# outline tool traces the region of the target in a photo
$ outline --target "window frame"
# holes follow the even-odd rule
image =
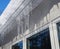
[[[18,43],[22,41],[23,43],[23,39],[21,39],[17,41],[12,43],[10,47],[11,47],[11,48],[12,49],[12,47],[13,46]]]
[[[60,21],[60,17],[59,17],[52,21],[53,25],[52,23],[53,27],[54,37],[55,43],[55,47],[56,49],[60,49],[59,44],[58,33],[57,23],[59,23]]]

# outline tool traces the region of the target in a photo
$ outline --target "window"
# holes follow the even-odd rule
[[[12,49],[23,49],[23,42],[22,41],[12,46]]]
[[[58,35],[59,45],[60,47],[60,23],[57,23],[57,25]]]
[[[49,30],[47,30],[49,29],[45,30],[35,35],[33,35],[33,36],[28,38],[27,41],[28,42],[27,45],[27,49],[51,49],[51,45],[50,40]]]

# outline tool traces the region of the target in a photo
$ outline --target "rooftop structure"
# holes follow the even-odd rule
[[[0,49],[16,49],[16,48],[20,49],[18,48],[23,49],[34,49],[32,48],[38,49],[36,48],[41,49],[45,49],[43,48],[48,49],[59,49],[60,47],[60,32],[59,34],[60,30],[60,0],[11,0],[7,7],[4,11],[0,17]]]

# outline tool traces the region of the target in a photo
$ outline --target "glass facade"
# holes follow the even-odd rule
[[[23,42],[22,41],[12,46],[12,49],[23,49]]]
[[[28,41],[27,45],[27,49],[51,49],[51,45],[50,40],[49,30],[45,30],[43,31],[38,34],[34,35],[31,37],[27,39],[27,43]]]

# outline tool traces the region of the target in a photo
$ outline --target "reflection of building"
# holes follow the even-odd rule
[[[60,48],[59,44],[60,46],[60,32],[59,34],[60,30],[60,0],[22,0],[22,4],[21,2],[20,5],[19,4],[20,3],[14,2],[18,4],[17,5],[19,5],[18,7],[16,11],[12,13],[9,13],[11,14],[7,16],[11,16],[9,20],[8,18],[9,22],[8,20],[7,22],[1,30],[2,33],[0,35],[1,35],[0,40],[1,47],[0,48],[3,49],[12,49],[12,46],[20,42],[21,41],[23,41],[23,47],[22,45],[23,49],[38,49],[36,48],[41,49],[59,49]],[[20,0],[17,1],[19,2]],[[46,31],[47,30],[49,31]],[[37,44],[38,43],[40,44]],[[42,47],[39,47],[40,46]]]

